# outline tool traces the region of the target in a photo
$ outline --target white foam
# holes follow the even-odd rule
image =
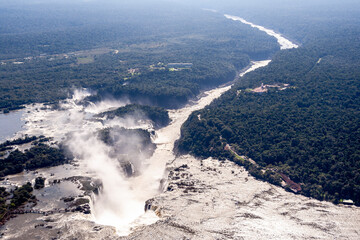
[[[224,16],[229,19],[236,21],[239,21],[243,23],[251,26],[251,27],[259,29],[259,30],[264,32],[267,34],[276,38],[280,46],[280,49],[284,50],[285,49],[298,48],[298,45],[297,45],[284,37],[280,34],[275,32],[274,30],[268,29],[262,26],[249,22],[244,19],[240,17],[239,17],[226,14]]]

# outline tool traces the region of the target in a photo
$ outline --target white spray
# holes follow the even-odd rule
[[[127,116],[123,119],[117,118],[101,121],[95,121],[92,115],[127,105],[129,101],[122,101],[108,100],[86,106],[80,104],[83,99],[91,94],[85,90],[76,90],[71,99],[68,99],[59,104],[59,109],[55,110],[42,104],[38,104],[28,107],[28,113],[24,116],[26,121],[25,130],[20,134],[39,135],[44,135],[48,137],[53,137],[56,142],[64,141],[80,164],[81,173],[101,181],[102,185],[101,194],[94,197],[92,213],[95,221],[101,224],[115,226],[119,235],[125,235],[129,233],[132,223],[144,213],[144,203],[148,198],[148,194],[142,194],[142,185],[133,184],[135,177],[129,178],[124,175],[123,169],[121,163],[116,155],[114,157],[114,149],[100,140],[98,134],[99,130],[107,128],[122,127],[129,129],[134,129],[138,128],[147,129],[152,128],[152,125],[146,120],[139,122],[131,116]],[[124,135],[122,141],[127,141],[130,146],[136,146],[141,145],[141,137]],[[143,157],[141,153],[138,158],[130,159],[141,175],[142,164],[138,159]],[[144,217],[147,224],[157,220],[155,214],[148,213]],[[75,177],[78,173],[74,172]]]

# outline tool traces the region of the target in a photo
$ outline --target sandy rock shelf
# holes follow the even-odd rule
[[[151,204],[157,208],[161,208],[161,220],[152,225],[140,229],[123,239],[148,239],[153,236],[157,239],[358,239],[359,235],[360,209],[352,206],[337,206],[327,202],[322,202],[299,195],[287,192],[281,188],[255,179],[249,175],[245,169],[228,161],[221,162],[215,159],[197,160],[190,156],[181,156],[170,167],[167,191],[154,198]]]

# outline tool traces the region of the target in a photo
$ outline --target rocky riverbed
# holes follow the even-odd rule
[[[227,161],[219,161],[215,159],[197,160],[190,156],[183,156],[178,158],[168,167],[170,168],[167,191],[152,199],[151,203],[155,209],[160,209],[161,220],[154,224],[140,229],[124,239],[149,239],[155,236],[156,239],[358,239],[360,232],[359,226],[360,218],[360,209],[354,206],[334,205],[328,202],[324,202],[287,192],[282,188],[254,179],[244,168]]]

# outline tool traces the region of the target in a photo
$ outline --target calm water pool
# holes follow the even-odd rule
[[[13,137],[15,133],[16,133],[21,130],[25,122],[21,119],[24,112],[24,110],[17,110],[19,111],[15,111],[5,114],[0,114],[0,143],[4,141],[9,138]]]

